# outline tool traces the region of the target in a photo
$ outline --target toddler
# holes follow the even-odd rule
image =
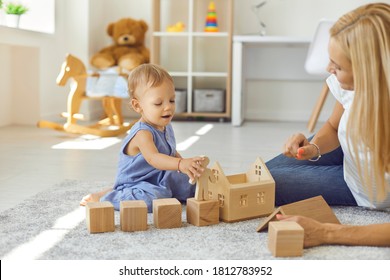
[[[140,115],[140,119],[134,124],[123,142],[120,152],[117,176],[114,187],[85,196],[79,204],[83,205],[95,201],[108,201],[112,203],[115,209],[119,210],[120,201],[129,200],[144,200],[148,207],[148,211],[152,213],[152,200],[160,198],[175,198],[183,202],[188,198],[194,196],[195,188],[189,181],[194,182],[203,173],[204,169],[201,165],[204,157],[183,158],[176,150],[176,143],[171,121],[175,112],[175,92],[173,79],[165,70],[155,64],[143,64],[131,71],[128,81],[128,87],[132,108]]]

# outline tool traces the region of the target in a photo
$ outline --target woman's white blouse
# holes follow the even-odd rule
[[[354,197],[358,205],[371,208],[376,208],[380,209],[385,208],[390,208],[390,192],[388,188],[387,193],[387,197],[384,201],[376,202],[376,192],[373,193],[373,201],[371,201],[368,193],[365,187],[363,186],[359,176],[357,166],[354,161],[353,157],[348,146],[346,135],[347,122],[350,114],[350,110],[353,100],[355,94],[354,91],[350,91],[342,89],[335,75],[331,75],[326,81],[330,90],[339,103],[341,103],[344,108],[344,112],[341,118],[338,129],[338,138],[344,154],[344,178]],[[386,173],[386,179],[390,187],[390,174]],[[360,153],[358,158],[363,162],[364,158]]]

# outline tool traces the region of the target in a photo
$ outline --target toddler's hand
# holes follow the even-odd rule
[[[179,171],[188,175],[190,179],[190,183],[195,183],[196,179],[199,178],[204,171],[205,170],[202,164],[206,158],[202,157],[194,157],[192,158],[183,158],[180,163],[179,167]]]

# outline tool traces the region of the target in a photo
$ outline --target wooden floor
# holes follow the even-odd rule
[[[47,129],[40,129],[33,126],[8,126],[0,128],[0,211],[13,207],[27,198],[41,191],[49,188],[67,179],[114,182],[121,137],[117,139],[91,139]],[[240,127],[232,127],[230,123],[208,122],[190,122],[174,121],[173,125],[175,132],[178,149],[184,157],[199,155],[207,155],[210,159],[211,164],[218,160],[227,175],[244,172],[259,155],[265,162],[281,152],[281,148],[289,135],[298,132],[302,132],[308,135],[306,128],[306,123],[286,122],[246,122]],[[118,142],[104,149],[84,149],[104,145],[107,141]],[[57,145],[73,147],[59,149]]]

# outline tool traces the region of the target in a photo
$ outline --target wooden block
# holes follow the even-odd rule
[[[276,257],[283,257],[302,256],[303,252],[304,230],[298,223],[290,221],[280,221],[276,222],[269,222],[268,241],[268,247],[272,254]]]
[[[153,218],[155,227],[160,229],[167,228],[174,228],[181,227],[182,220],[181,218],[182,210],[181,203],[175,198],[167,198],[163,199],[159,199],[153,200]]]
[[[186,210],[187,222],[196,226],[205,226],[219,223],[219,204],[218,200],[209,200],[199,201],[194,198],[188,198],[187,203]]]
[[[86,217],[87,227],[90,233],[112,232],[115,231],[114,212],[114,207],[110,202],[106,201],[104,202],[91,202],[87,203],[86,208]]]
[[[259,232],[263,230],[267,229],[269,222],[274,221],[276,221],[276,215],[280,213],[280,207],[278,207],[278,208],[273,211],[275,212],[273,212],[257,227],[256,231]]]
[[[335,223],[340,224],[340,222],[330,207],[326,202],[322,196],[318,196],[293,203],[285,205],[281,207],[281,213],[285,215],[300,215],[315,219],[319,222],[324,223]]]
[[[333,223],[340,224],[340,222],[332,210],[323,198],[322,196],[317,196],[311,198],[300,201],[293,203],[284,205],[278,208],[264,221],[256,228],[258,232],[267,228],[269,222],[276,219],[275,215],[279,213],[285,215],[298,215],[308,217],[322,223]]]
[[[131,200],[127,201],[120,201],[120,220],[121,230],[127,232],[138,231],[142,231],[147,230],[147,206],[144,200]]]

